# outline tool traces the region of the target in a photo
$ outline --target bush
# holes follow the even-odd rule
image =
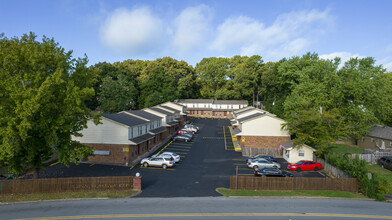
[[[343,155],[333,154],[328,156],[327,160],[331,165],[335,166],[345,172],[349,175],[353,177],[358,179],[359,192],[367,196],[368,197],[373,198],[377,200],[385,200],[384,196],[382,195],[386,193],[388,187],[388,183],[386,179],[380,176],[376,173],[370,172],[367,167],[367,162],[358,158],[352,158],[347,154]]]

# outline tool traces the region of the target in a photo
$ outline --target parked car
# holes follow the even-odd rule
[[[385,156],[381,157],[378,161],[378,163],[381,167],[392,171],[392,156]]]
[[[251,158],[247,158],[247,163],[252,160],[259,159],[265,159],[272,162],[277,162],[277,160],[273,157],[265,155],[257,155]]]
[[[294,176],[290,173],[286,171],[284,171],[274,168],[264,167],[264,168],[257,170],[255,170],[254,174],[255,176],[270,177],[292,177]]]
[[[174,142],[175,141],[182,141],[187,142],[191,141],[191,138],[188,136],[181,134],[179,135],[177,135],[172,138]]]
[[[159,154],[155,154],[150,157],[171,157],[173,158],[175,163],[180,161],[180,155],[176,154],[172,152],[163,152]]]
[[[289,170],[297,171],[306,170],[312,170],[317,171],[323,168],[321,164],[313,161],[305,161],[301,160],[295,164],[289,164],[288,167]]]
[[[260,168],[265,167],[279,168],[281,167],[279,163],[273,162],[263,159],[255,159],[257,160],[253,160],[247,163],[248,167],[257,170]]]
[[[191,127],[185,127],[181,130],[184,130],[193,134],[197,133],[199,131],[195,128]]]
[[[192,124],[185,124],[184,126],[185,128],[190,127],[192,127],[196,129],[196,130],[200,130],[198,129],[200,128]]]
[[[184,129],[180,129],[182,130],[178,130],[177,133],[178,134],[188,134],[192,136],[194,135],[190,132]]]
[[[192,139],[193,135],[193,134],[184,130],[179,130],[178,132],[177,130],[177,135],[182,135],[187,136]]]
[[[145,158],[141,160],[141,164],[145,167],[153,166],[157,167],[161,167],[165,169],[169,167],[173,167],[174,165],[174,160],[172,157],[166,156],[168,157],[151,157]]]

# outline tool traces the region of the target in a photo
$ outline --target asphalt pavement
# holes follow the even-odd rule
[[[40,178],[79,177],[118,176],[133,176],[137,173],[140,173],[142,177],[142,193],[137,196],[142,197],[189,197],[212,196],[222,196],[216,192],[216,188],[221,187],[229,188],[229,177],[234,175],[245,176],[253,176],[254,171],[246,166],[246,158],[241,156],[241,152],[235,152],[230,132],[228,128],[230,124],[229,120],[225,119],[191,118],[189,122],[199,127],[200,131],[194,137],[191,142],[167,142],[154,152],[149,152],[152,154],[162,151],[168,151],[176,153],[181,156],[181,161],[172,168],[165,169],[154,167],[144,167],[139,164],[132,167],[98,164],[82,163],[78,165],[73,164],[69,167],[56,163],[51,164],[45,169],[41,171]],[[292,172],[295,177],[327,177],[324,171],[312,172]],[[278,157],[278,162],[282,164],[282,169],[286,169],[288,163],[283,159]]]

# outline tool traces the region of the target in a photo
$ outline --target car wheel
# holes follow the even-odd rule
[[[301,168],[297,167],[296,170],[297,172],[301,171]]]
[[[163,164],[162,167],[163,169],[167,169],[167,165],[165,164]]]
[[[146,162],[144,163],[143,164],[144,167],[148,167],[148,163]]]
[[[314,171],[318,171],[319,169],[320,168],[316,167],[315,166]]]
[[[253,167],[255,169],[253,170],[258,170],[258,166],[257,165]]]

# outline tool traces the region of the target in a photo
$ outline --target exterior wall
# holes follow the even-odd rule
[[[289,132],[286,130],[282,130],[281,128],[283,123],[285,123],[284,121],[277,118],[270,116],[267,115],[248,121],[242,123],[240,127],[242,136],[243,135],[250,136],[283,136],[290,137]]]
[[[290,141],[290,136],[242,136],[238,136],[237,138],[240,143],[242,147],[253,148],[279,148],[279,144],[289,141]]]
[[[89,120],[87,123],[87,128],[82,130],[81,133],[84,135],[81,137],[72,137],[72,139],[80,142],[81,143],[86,143],[109,144],[115,144],[128,145],[130,144],[129,140],[129,128],[111,121],[104,118],[102,120],[102,124],[95,125],[93,121]]]
[[[134,153],[132,157],[132,147],[131,145],[111,144],[105,144],[89,143],[85,143],[83,144],[92,147],[94,151],[109,151],[111,155],[99,155],[89,156],[87,159],[88,161],[97,162],[109,163],[124,164],[131,161],[137,157]],[[128,148],[129,152],[124,151],[124,148]]]
[[[296,163],[301,160],[313,160],[313,150],[308,147],[301,146],[300,148],[292,148],[288,150],[284,149],[283,156],[284,159],[290,163]],[[304,156],[299,156],[299,152],[300,150],[304,151]]]
[[[366,137],[362,137],[362,139],[358,140],[358,145],[360,148],[373,149],[380,149],[381,146],[384,141],[385,149],[392,149],[392,140],[388,140],[384,139],[370,137],[368,136],[364,136]]]

